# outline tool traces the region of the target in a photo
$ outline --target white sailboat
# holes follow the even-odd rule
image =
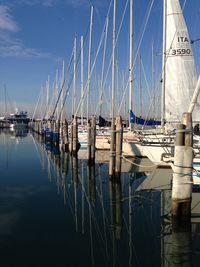
[[[187,27],[183,15],[179,0],[164,0],[163,17],[163,57],[162,80],[162,90],[161,113],[161,117],[162,127],[145,134],[140,138],[141,140],[140,144],[128,141],[127,144],[133,155],[137,152],[144,156],[146,156],[154,163],[158,165],[161,164],[166,164],[163,159],[167,156],[166,161],[169,161],[169,155],[173,155],[174,149],[174,139],[173,130],[176,126],[176,124],[180,122],[182,114],[187,111],[191,103],[196,83],[198,86],[194,59]],[[192,115],[194,123],[199,122],[198,113],[198,106],[196,105]]]

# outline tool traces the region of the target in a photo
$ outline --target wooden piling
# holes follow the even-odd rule
[[[113,177],[112,176],[114,175],[115,169],[115,146],[116,140],[115,135],[116,137],[115,132],[115,126],[114,119],[112,119],[111,128],[111,134],[110,149],[110,155],[109,170],[109,176]]]
[[[93,115],[91,122],[91,164],[94,164],[95,160],[95,153],[96,147],[95,149],[96,139],[96,119]]]
[[[121,171],[121,163],[122,149],[123,133],[122,119],[121,116],[117,116],[116,119],[116,152],[115,169],[115,173],[118,177],[120,175]]]
[[[172,216],[178,218],[176,219],[182,218],[180,219],[186,220],[190,219],[191,213],[191,209],[192,189],[193,181],[192,177],[193,171],[193,159],[192,136],[192,118],[191,114],[186,115],[184,112],[183,117],[183,121],[187,125],[180,124],[177,129],[176,143],[175,148],[174,164],[173,169],[172,192]]]
[[[78,150],[78,128],[77,117],[74,117],[73,122],[73,146],[72,151],[74,155],[76,155]]]
[[[193,145],[193,141],[192,126],[192,114],[187,112],[185,112],[184,114],[183,112],[182,119],[182,125],[183,123],[186,127],[186,131],[187,130],[185,134],[185,145],[188,146],[192,147]]]
[[[91,123],[89,119],[87,126],[87,155],[88,163],[90,163],[91,159]]]
[[[73,119],[72,119],[70,127],[70,144],[69,149],[71,154],[73,151]]]
[[[63,151],[63,147],[64,149],[63,144],[63,121],[60,121],[59,134],[59,146],[61,150],[62,151]]]
[[[66,152],[68,152],[69,148],[69,144],[68,129],[68,124],[67,120],[64,121],[63,130],[63,136],[64,150]]]
[[[171,265],[174,266],[192,266],[192,241],[191,222],[187,222],[180,220],[174,220],[173,218],[172,223],[172,246],[171,244],[172,252],[171,250],[172,261]]]

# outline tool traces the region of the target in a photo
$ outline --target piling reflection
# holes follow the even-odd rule
[[[175,221],[171,221],[170,213],[171,201],[171,180],[170,172],[166,171],[162,171],[162,184],[160,180],[161,175],[158,170],[143,172],[122,173],[113,179],[109,179],[107,163],[97,163],[93,165],[89,165],[87,160],[80,159],[76,156],[66,153],[60,152],[54,147],[50,147],[43,144],[42,149],[46,154],[46,167],[48,171],[49,181],[54,182],[57,186],[59,195],[63,195],[64,205],[70,210],[71,218],[74,224],[74,230],[77,235],[81,234],[83,240],[87,243],[86,247],[89,251],[91,266],[122,266],[164,266],[192,266],[192,232],[191,221],[186,225],[179,224]]]
[[[191,222],[183,222],[175,220],[173,220],[172,223],[172,260],[173,266],[178,266],[176,267],[185,266],[189,267],[192,266],[192,243],[191,226]]]

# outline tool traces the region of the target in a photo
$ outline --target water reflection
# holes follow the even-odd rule
[[[108,175],[108,165],[104,155],[104,160],[99,157],[97,163],[91,167],[83,157],[75,157],[61,151],[49,144],[45,144],[40,137],[28,135],[29,141],[32,145],[28,153],[37,152],[41,171],[37,181],[37,187],[40,188],[40,183],[45,183],[46,191],[36,195],[28,203],[29,216],[24,218],[23,226],[27,222],[34,232],[35,222],[30,223],[27,218],[40,217],[46,222],[45,226],[35,238],[40,249],[42,249],[43,235],[48,236],[46,245],[50,241],[48,248],[49,257],[45,258],[45,263],[32,266],[51,266],[51,259],[54,252],[56,256],[56,266],[143,266],[198,266],[199,260],[199,237],[200,229],[199,192],[193,193],[192,220],[186,225],[171,221],[170,215],[171,195],[171,170],[164,170],[147,168],[143,163],[139,168],[137,158],[137,165],[133,166],[123,163],[121,176],[111,180]],[[44,205],[45,216],[38,212],[40,205]],[[58,236],[60,244],[58,249],[55,244]],[[16,231],[22,231],[21,227],[16,223]],[[31,180],[32,185],[36,183],[36,175]],[[36,260],[42,263],[42,255]],[[59,228],[63,230],[59,236]],[[0,230],[4,227],[0,223]],[[53,232],[52,243],[50,237]],[[16,265],[10,266],[23,266],[23,264]],[[7,200],[2,199],[1,204]],[[1,215],[3,208],[0,206]],[[33,167],[39,169],[38,165]],[[2,198],[2,190],[0,196]],[[44,218],[51,218],[50,220]]]
[[[88,165],[86,160],[78,160],[78,157],[71,156],[66,153],[60,154],[51,149],[51,158],[56,168],[61,169],[62,175],[60,176],[57,169],[57,179],[63,179],[63,183],[57,183],[63,192],[64,200],[64,204],[69,204],[66,197],[70,198],[70,207],[73,212],[73,216],[76,232],[80,231],[83,235],[87,234],[90,242],[90,250],[91,266],[100,266],[99,262],[100,256],[97,247],[101,249],[105,263],[109,266],[142,266],[192,266],[192,231],[191,222],[184,225],[171,220],[170,216],[171,196],[171,170],[163,169],[165,170],[154,169],[147,172],[129,173],[123,172],[121,176],[114,179],[109,179],[107,174],[108,165],[102,162],[92,166]],[[66,187],[66,179],[71,181]],[[159,179],[162,175],[162,181]],[[84,224],[87,220],[88,224]]]

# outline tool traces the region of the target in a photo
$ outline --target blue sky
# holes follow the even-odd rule
[[[5,83],[10,100],[18,107],[32,110],[36,104],[41,88],[49,74],[52,85],[57,69],[61,69],[62,60],[64,59],[67,66],[69,61],[72,50],[75,34],[79,43],[81,35],[85,35],[89,25],[90,11],[91,4],[94,5],[93,46],[92,51],[92,62],[93,62],[98,45],[110,2],[109,0],[0,0],[0,103],[4,101],[3,91]],[[154,2],[142,42],[140,51],[145,73],[151,88],[151,44],[154,42],[155,49],[158,54],[162,51],[161,43],[162,37],[162,0],[154,0]],[[127,75],[129,50],[128,46],[129,16],[129,5],[125,13],[125,17],[119,37],[116,54],[119,72],[119,79],[121,82],[122,71]],[[190,34],[192,39],[200,38],[199,20],[200,16],[200,0],[190,0],[186,2],[184,13]],[[147,12],[152,0],[134,0],[134,48],[137,47],[139,40],[139,32],[141,31]],[[118,31],[122,14],[127,0],[117,0],[117,31]],[[101,72],[102,48],[94,70],[92,91],[96,80]],[[110,19],[108,38],[107,65],[110,57],[112,19],[112,8],[109,15]],[[159,80],[159,74],[161,66],[161,56],[157,56],[155,60],[156,79]],[[197,62],[199,58],[200,49],[200,42],[194,45],[194,52]],[[85,51],[85,65],[87,69],[88,38],[87,36]],[[138,71],[135,70],[134,78],[135,80],[135,92],[138,88]],[[93,100],[98,98],[98,92],[93,93]],[[138,103],[138,93],[134,93],[136,97],[134,101]],[[146,82],[143,80],[143,87],[146,87]],[[184,1],[180,0],[182,6]],[[79,73],[77,79],[80,80]],[[108,78],[108,87],[109,83],[110,78]],[[2,104],[0,112],[2,112]]]

